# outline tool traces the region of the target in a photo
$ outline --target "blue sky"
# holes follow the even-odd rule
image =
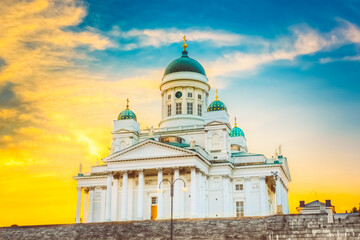
[[[294,212],[299,200],[332,199],[338,211],[343,212],[359,205],[360,193],[353,190],[360,184],[358,174],[360,167],[360,1],[126,1],[32,0],[1,0],[0,5],[0,156],[0,189],[8,198],[0,200],[0,206],[8,206],[0,224],[64,223],[73,221],[76,192],[71,176],[76,175],[79,163],[83,164],[85,171],[108,154],[111,137],[112,122],[125,107],[126,98],[130,98],[130,107],[136,114],[141,128],[157,126],[160,119],[161,97],[159,87],[164,70],[171,61],[181,56],[183,35],[187,35],[189,56],[199,61],[204,67],[211,86],[210,101],[215,98],[215,89],[219,89],[219,98],[226,104],[232,124],[235,116],[246,137],[249,151],[272,156],[278,145],[282,143],[284,155],[288,158],[293,180],[290,185],[290,210]],[[27,205],[18,200],[30,197]],[[33,218],[34,214],[40,215],[36,223]],[[55,213],[49,219],[48,211]],[[64,193],[59,197],[58,188]],[[20,183],[23,191],[17,191]]]

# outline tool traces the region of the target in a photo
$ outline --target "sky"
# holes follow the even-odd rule
[[[193,1],[51,0],[1,0],[0,6],[0,226],[69,223],[75,222],[76,194],[76,183],[72,178],[78,171],[81,162],[85,171],[109,153],[113,120],[125,107],[127,98],[142,128],[157,126],[160,119],[161,99],[159,87],[164,70],[171,61],[181,56],[183,35],[187,35],[189,56],[199,61],[204,67],[211,86],[210,99],[214,99],[215,89],[219,89],[219,99],[226,104],[230,118],[237,117],[238,126],[245,132],[249,151],[271,157],[280,143],[288,160],[292,178],[289,194],[290,212],[295,213],[300,200],[310,201],[331,199],[337,212],[344,212],[360,205],[360,194],[358,188],[360,180],[360,2],[355,0],[301,1]]]

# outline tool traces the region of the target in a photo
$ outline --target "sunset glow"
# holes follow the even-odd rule
[[[278,145],[282,143],[284,156],[288,159],[292,177],[289,194],[290,212],[295,213],[300,200],[308,201],[331,199],[337,213],[359,207],[360,161],[360,4],[355,1],[329,1],[325,10],[320,3],[313,3],[311,10],[306,6],[312,1],[297,3],[274,3],[270,7],[268,2],[248,3],[228,2],[225,7],[220,2],[207,5],[207,2],[179,2],[165,3],[154,1],[144,2],[53,0],[2,0],[0,6],[0,226],[70,223],[75,223],[76,183],[71,177],[77,174],[80,162],[86,172],[109,152],[113,122],[125,107],[127,97],[142,129],[157,125],[160,119],[161,99],[159,87],[166,65],[181,55],[183,36],[187,35],[189,55],[197,59],[204,67],[212,87],[210,99],[215,99],[215,89],[219,89],[219,95],[227,107],[231,118],[237,117],[237,123],[245,133],[249,151],[271,157]]]

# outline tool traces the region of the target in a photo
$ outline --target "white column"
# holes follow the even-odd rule
[[[124,171],[123,174],[122,191],[122,198],[121,215],[121,220],[126,221],[127,219],[127,187],[128,175],[126,171]]]
[[[288,206],[287,191],[285,186],[283,182],[282,184],[282,203],[283,209],[282,209],[284,214],[288,214]]]
[[[281,186],[281,182],[279,177],[276,177],[276,189],[275,187],[276,195],[276,206],[277,204],[276,210],[276,214],[281,214],[282,212],[282,201]]]
[[[200,190],[201,198],[201,217],[204,218],[205,218],[206,212],[205,214],[206,209],[205,196],[205,179],[206,177],[204,173],[202,171],[201,174],[200,178],[201,182],[201,192]]]
[[[118,191],[119,175],[117,174],[113,176],[113,181],[112,192],[111,197],[112,195],[111,206],[111,221],[115,221],[117,220],[117,216],[118,200]]]
[[[244,189],[245,187],[245,211],[244,215],[247,216],[252,216],[252,187],[251,178],[249,177],[247,177],[243,180],[245,180]]]
[[[191,218],[196,218],[197,216],[197,202],[196,179],[196,169],[197,168],[193,167],[191,169]]]
[[[194,103],[193,110],[193,114],[196,115],[198,114],[198,93],[199,93],[195,87],[193,93],[194,102],[193,105]]]
[[[182,90],[183,95],[182,96],[182,114],[187,114],[187,100],[186,102],[187,96],[187,89],[185,86]]]
[[[84,190],[84,206],[83,217],[83,221],[81,222],[86,223],[88,222],[88,218],[89,204],[89,190],[88,188]]]
[[[174,218],[179,218],[180,216],[180,191],[179,193],[180,187],[180,182],[179,180],[174,183]],[[179,178],[179,167],[175,167],[174,170],[174,181]]]
[[[144,192],[144,173],[142,169],[140,170],[139,171],[139,177],[138,182],[139,180],[138,187],[138,220],[143,220],[143,212],[144,198],[143,200]]]
[[[89,194],[89,207],[88,218],[88,222],[92,222],[93,220],[92,221],[93,215],[93,209],[94,193],[94,189],[95,189],[94,187],[90,187]]]
[[[289,204],[288,193],[288,189],[289,188],[285,189],[285,193],[286,207],[286,212],[284,213],[289,214]]]
[[[229,197],[230,199],[229,192],[229,176],[225,175],[227,176],[222,176],[223,190],[223,216],[225,217],[229,217],[230,212],[229,209]]]
[[[171,112],[172,114],[170,115],[175,115],[176,113],[176,105],[175,98],[175,94],[176,92],[174,87],[172,91],[171,102]]]
[[[163,187],[161,183],[160,190],[162,191],[158,192],[158,200],[157,215],[157,219],[163,219],[163,194],[162,189]],[[158,180],[157,187],[159,188],[160,183],[163,179],[163,173],[162,168],[158,168]]]
[[[208,217],[209,215],[209,207],[208,192],[208,186],[209,182],[208,179],[209,177],[205,175],[205,207],[204,205],[205,209],[205,217]]]
[[[100,221],[105,221],[105,217],[106,205],[106,186],[102,186],[101,191],[101,205],[100,210],[101,208],[100,217]]]
[[[261,214],[262,216],[266,216],[269,215],[268,194],[268,192],[266,183],[265,179],[267,178],[264,176],[260,176],[259,178],[260,184],[259,182],[260,190],[260,204]]]
[[[76,223],[80,223],[81,206],[81,191],[82,193],[81,187],[77,187],[77,199],[76,214]]]
[[[111,207],[112,185],[113,175],[112,173],[108,173],[107,180],[107,188],[106,205],[106,217],[105,215],[106,221],[111,221]]]

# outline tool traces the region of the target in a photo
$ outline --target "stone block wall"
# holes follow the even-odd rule
[[[184,219],[174,220],[174,239],[217,239],[221,240],[234,239],[254,240],[261,239],[277,240],[324,239],[345,239],[349,240],[356,239],[360,239],[360,217],[356,216],[332,223],[328,223],[326,214],[310,214],[308,215],[277,215],[265,217],[198,219]],[[83,239],[87,240],[96,239],[130,239],[163,240],[170,239],[170,220],[160,220],[158,221],[143,221],[121,222],[93,223],[60,225],[30,226],[8,227],[0,228],[0,240],[15,239]]]

